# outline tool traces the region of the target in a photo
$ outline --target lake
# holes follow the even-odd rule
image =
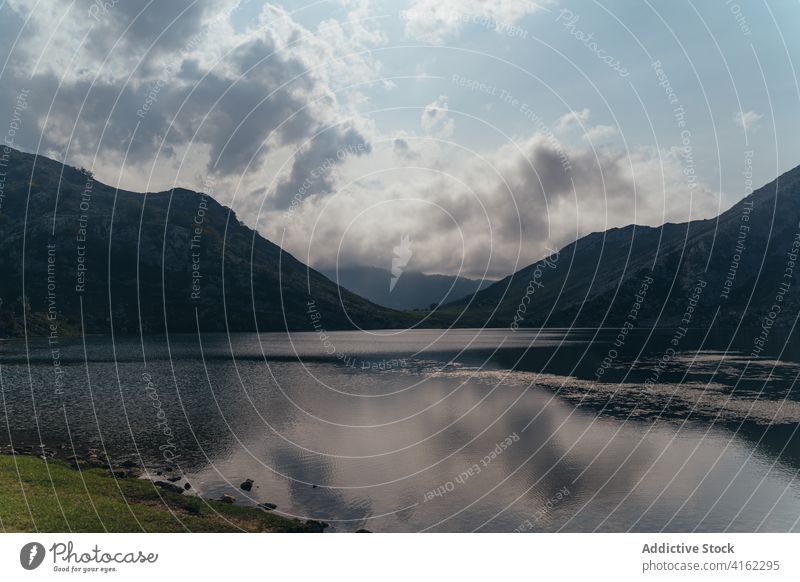
[[[216,498],[227,492],[243,504],[274,503],[282,514],[329,522],[331,531],[604,531],[800,531],[800,455],[797,345],[774,336],[761,359],[748,361],[752,334],[690,334],[674,344],[674,331],[632,332],[621,346],[615,330],[485,330],[480,329],[270,334],[61,339],[55,353],[45,339],[0,341],[1,443],[44,444],[68,451],[101,448],[114,460],[138,459],[154,473],[184,474],[195,494]],[[255,483],[248,493],[238,486],[247,478]]]

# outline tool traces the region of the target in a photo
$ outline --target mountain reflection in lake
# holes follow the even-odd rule
[[[597,383],[595,375],[611,345],[605,331],[419,330],[393,333],[332,332],[324,344],[316,333],[175,336],[167,340],[90,338],[62,342],[63,395],[55,389],[52,353],[44,340],[0,342],[3,442],[105,448],[113,459],[141,459],[155,471],[172,455],[197,493],[211,498],[227,492],[246,504],[273,502],[281,513],[329,522],[333,530],[414,531],[799,531],[800,491],[796,478],[800,457],[796,432],[800,415],[795,380],[800,369],[776,338],[774,355],[748,364],[742,347],[684,342],[684,350],[660,365],[658,381],[645,384],[664,352],[660,334],[628,342],[632,351],[614,358]],[[247,477],[256,483],[249,493],[238,488]]]

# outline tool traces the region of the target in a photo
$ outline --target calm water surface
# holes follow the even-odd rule
[[[413,330],[408,332],[301,334],[174,336],[166,339],[108,338],[61,340],[59,350],[63,389],[57,389],[53,355],[44,340],[0,342],[1,442],[105,449],[114,460],[139,459],[155,471],[173,462],[200,495],[213,498],[227,492],[246,505],[272,501],[285,514],[327,521],[338,532],[365,528],[375,531],[777,531],[800,530],[800,457],[797,349],[775,338],[772,356],[748,363],[746,333],[739,344],[686,338],[675,355],[664,357],[671,333],[632,335],[625,350],[612,351],[614,331]],[[238,487],[247,477],[256,482],[249,494]]]

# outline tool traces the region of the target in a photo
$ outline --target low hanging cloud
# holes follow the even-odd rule
[[[376,149],[369,166],[383,178],[360,183],[357,171],[345,178],[351,184],[334,199],[308,200],[283,234],[286,247],[298,256],[309,256],[313,265],[323,268],[369,265],[385,268],[391,262],[391,250],[401,237],[408,235],[416,250],[408,269],[432,273],[497,278],[515,271],[589,233],[632,224],[654,225],[711,217],[719,212],[719,195],[701,185],[689,187],[677,154],[645,148],[629,151],[608,147],[599,149],[575,144],[556,149],[548,136],[537,134],[518,144],[508,144],[481,157],[450,157],[433,154],[443,145],[423,142],[408,146],[431,166],[425,170],[416,159],[407,169],[397,162],[394,143]],[[565,168],[564,155],[570,162]]]

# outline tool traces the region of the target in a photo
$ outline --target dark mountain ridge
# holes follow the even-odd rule
[[[142,194],[118,190],[94,180],[91,173],[9,148],[4,156],[2,203],[0,210],[0,298],[0,334],[20,335],[24,310],[28,313],[28,333],[48,334],[52,323],[64,330],[109,333],[112,324],[117,333],[145,333],[213,331],[296,330],[399,327],[407,325],[406,315],[380,307],[340,288],[240,222],[232,210],[217,203],[211,196],[179,188],[164,192]],[[309,301],[321,318],[310,318]]]
[[[654,227],[633,225],[588,235],[476,294],[470,305],[468,299],[446,305],[444,310],[454,316],[461,313],[461,325],[488,325],[494,327],[532,327],[545,326],[616,327],[624,325],[670,327],[757,326],[791,327],[798,313],[798,269],[795,264],[800,246],[800,168],[795,168],[755,191],[716,218]]]

